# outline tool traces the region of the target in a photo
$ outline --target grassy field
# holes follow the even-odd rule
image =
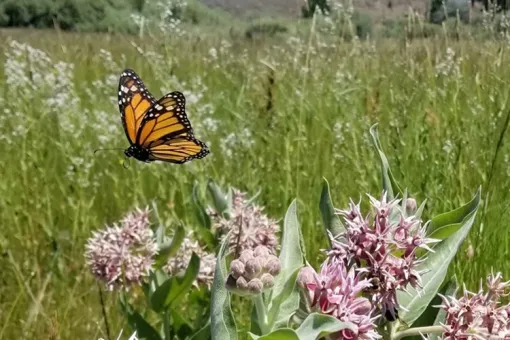
[[[508,42],[431,40],[348,43],[328,39],[313,31],[305,35],[260,41],[231,39],[226,36],[187,34],[150,40],[114,35],[79,35],[54,32],[9,30],[0,32],[2,63],[0,133],[0,210],[2,225],[0,235],[0,339],[94,339],[105,336],[97,285],[84,264],[84,245],[92,231],[114,222],[136,206],[143,207],[155,202],[168,226],[182,220],[190,230],[197,226],[191,195],[193,183],[199,183],[203,197],[208,179],[252,193],[262,190],[257,202],[265,206],[268,214],[281,220],[290,201],[297,197],[309,261],[317,265],[319,251],[325,244],[318,207],[322,176],[329,180],[336,207],[346,207],[351,196],[355,201],[369,193],[377,197],[381,193],[379,164],[367,133],[371,125],[378,122],[380,137],[396,177],[419,202],[428,199],[425,218],[454,208],[471,199],[480,184],[484,200],[471,234],[452,269],[473,290],[492,268],[510,276],[509,258],[510,148],[506,131],[510,109],[510,58]],[[126,148],[128,144],[123,132],[116,102],[118,75],[127,66],[137,71],[156,98],[172,90],[182,90],[187,97],[189,115],[197,136],[210,144],[211,156],[186,165],[144,164],[131,160],[123,167],[123,150],[92,152],[97,148]],[[105,295],[112,330],[117,333],[124,325],[119,317],[114,294]],[[464,251],[470,243],[475,255],[469,259]]]

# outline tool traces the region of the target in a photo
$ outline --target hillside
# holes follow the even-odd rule
[[[258,14],[269,14],[282,15],[294,17],[299,16],[301,12],[301,8],[305,0],[201,0],[206,6],[214,8],[221,8],[230,12],[236,15],[249,16],[254,16]],[[428,0],[355,0],[354,3],[356,9],[384,18],[402,16],[409,12],[411,8],[420,13],[425,13],[428,5]]]

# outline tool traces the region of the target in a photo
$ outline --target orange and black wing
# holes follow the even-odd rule
[[[182,136],[186,136],[193,137],[193,130],[185,112],[185,98],[183,94],[179,92],[173,92],[166,95],[153,104],[144,116],[141,123],[136,139],[136,144],[148,149],[174,138]]]
[[[122,121],[126,135],[131,144],[136,144],[137,138],[143,119],[152,105],[156,102],[155,98],[148,91],[139,76],[133,71],[133,70],[127,69],[122,72],[120,78],[118,92],[118,102]]]
[[[178,137],[166,140],[160,144],[152,146],[149,150],[149,159],[181,164],[196,159],[202,158],[208,155],[209,151],[205,143],[196,139],[192,136],[183,135]]]
[[[195,138],[191,124],[187,117],[185,110],[185,98],[183,94],[177,91],[166,95],[156,102],[147,112],[143,118],[136,140],[136,143],[149,151],[149,155],[150,160],[156,160],[165,161],[173,163],[184,163],[193,159],[205,157],[209,152],[206,144],[200,141]]]

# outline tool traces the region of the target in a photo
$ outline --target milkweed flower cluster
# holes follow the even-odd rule
[[[263,214],[263,207],[258,206],[250,203],[245,198],[246,194],[240,191],[233,189],[233,201],[231,210],[228,219],[209,208],[208,213],[211,217],[214,223],[214,228],[224,235],[232,230],[232,235],[229,240],[229,250],[232,252],[245,250],[249,249],[254,250],[257,246],[262,245],[266,247],[271,254],[275,254],[279,244],[277,234],[279,227],[276,221]]]
[[[315,311],[333,316],[344,322],[350,322],[357,327],[354,329],[345,329],[330,337],[337,340],[357,339],[364,340],[380,339],[381,335],[375,330],[376,326],[374,321],[379,317],[373,315],[374,309],[369,299],[361,296],[362,292],[366,289],[372,286],[369,279],[362,278],[362,272],[356,272],[353,266],[348,270],[344,261],[333,260],[327,259],[322,265],[319,274],[310,266],[305,267],[301,270],[297,279],[297,283],[304,291],[310,307]]]
[[[349,267],[354,265],[358,267],[362,266],[365,277],[371,280],[373,302],[381,307],[381,312],[391,321],[395,321],[398,305],[396,294],[397,290],[405,290],[407,286],[420,287],[422,273],[416,268],[425,260],[417,257],[417,251],[421,248],[432,252],[429,244],[439,241],[426,237],[426,225],[422,226],[420,219],[406,213],[406,211],[414,213],[416,205],[414,200],[407,200],[403,206],[399,206],[400,200],[396,199],[389,201],[384,193],[380,201],[370,196],[370,202],[375,213],[372,219],[368,214],[365,218],[361,212],[360,205],[351,202],[348,210],[339,210],[338,214],[344,217],[345,232],[335,236],[330,234],[332,246],[327,252],[329,258],[338,261],[342,261]]]
[[[154,263],[154,257],[158,251],[149,222],[149,209],[142,210],[138,209],[136,211],[128,214],[119,223],[98,232],[94,232],[92,237],[87,241],[85,256],[92,273],[98,279],[105,282],[109,290],[110,289],[123,286],[127,287],[132,284],[138,284],[147,276]]]
[[[196,280],[194,281],[194,285],[204,284],[210,288],[213,281],[216,259],[215,255],[204,250],[197,241],[192,238],[190,234],[183,239],[179,252],[173,257],[171,257],[162,269],[170,275],[175,275],[186,270],[193,253],[197,254],[200,259],[200,268]]]
[[[500,298],[508,295],[508,288],[510,285],[510,281],[502,282],[502,278],[501,273],[489,275],[486,281],[487,291],[484,292],[481,284],[478,293],[474,293],[467,291],[464,287],[464,294],[459,298],[441,295],[443,303],[438,307],[442,309],[446,312],[446,317],[443,325],[444,331],[440,339],[447,340],[466,340],[471,339],[506,340],[510,339],[510,304],[504,305],[500,305]]]
[[[260,294],[263,290],[268,289],[274,286],[274,278],[280,273],[281,267],[279,258],[274,255],[270,254],[269,250],[266,246],[259,245],[254,250],[248,249],[243,250],[238,258],[232,261],[230,265],[230,273],[226,282],[226,287],[230,290],[240,295],[255,295]]]

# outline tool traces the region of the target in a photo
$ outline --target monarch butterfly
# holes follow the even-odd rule
[[[118,91],[118,102],[123,126],[130,145],[124,152],[127,157],[131,157],[144,162],[151,162],[156,160],[181,164],[195,159],[202,158],[209,154],[207,145],[194,137],[193,130],[185,112],[185,96],[180,92],[171,92],[156,101],[147,89],[138,75],[132,69],[126,69],[121,73]]]

